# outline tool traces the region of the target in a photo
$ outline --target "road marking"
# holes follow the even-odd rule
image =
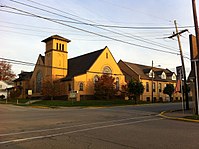
[[[153,118],[155,119],[150,119],[137,121],[131,122],[123,123],[108,125],[100,126],[89,128],[82,129],[73,131],[69,131],[67,132],[54,134],[48,135],[38,136],[34,137],[24,138],[17,139],[4,141],[0,142],[0,145],[12,143],[19,142],[28,141],[32,140],[41,139],[55,137],[64,135],[71,134],[79,132],[83,132],[87,131],[100,129],[112,127],[125,125],[134,124],[145,122],[152,121],[161,120],[161,118]]]
[[[5,136],[17,135],[31,133],[43,132],[50,131],[60,130],[69,128],[73,128],[77,127],[86,126],[100,124],[115,122],[119,122],[128,120],[139,119],[153,117],[155,116],[153,116],[149,115],[151,116],[146,116],[138,117],[128,118],[116,120],[107,121],[99,122],[89,123],[85,124],[81,124],[73,126],[58,127],[56,128],[43,129],[28,131],[18,132],[14,133],[0,134],[0,137]],[[157,114],[156,116],[158,116]]]

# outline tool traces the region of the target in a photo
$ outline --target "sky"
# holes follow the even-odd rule
[[[180,31],[186,29],[190,30],[180,36],[187,76],[190,70],[190,63],[189,34],[195,34],[194,28],[192,6],[192,0],[106,0],[41,0],[0,0],[0,40],[0,58],[8,59],[32,63],[36,63],[39,54],[45,55],[45,43],[41,42],[43,39],[56,34],[71,40],[68,46],[68,57],[71,58],[104,48],[107,45],[116,61],[122,60],[129,62],[151,66],[153,61],[155,67],[167,68],[175,72],[176,66],[180,66],[181,62],[177,38],[169,39],[168,37],[172,35],[175,30],[174,20],[176,20]],[[12,63],[12,70],[18,75],[21,71],[33,71],[34,66],[31,66]],[[197,6],[199,10],[199,4],[196,0]]]

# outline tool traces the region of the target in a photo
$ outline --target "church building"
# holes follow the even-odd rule
[[[47,38],[42,41],[46,44],[45,56],[39,55],[33,72],[29,80],[29,84],[22,90],[32,90],[32,96],[42,96],[41,91],[42,93],[42,85],[45,80],[58,81],[60,85],[61,91],[58,96],[68,97],[70,91],[78,91],[79,99],[88,99],[93,98],[94,92],[94,84],[102,74],[107,73],[111,75],[115,78],[116,88],[121,90],[121,86],[125,84],[125,78],[113,56],[110,51],[108,47],[89,53],[76,57],[68,59],[68,46],[69,40],[58,35],[54,35]]]

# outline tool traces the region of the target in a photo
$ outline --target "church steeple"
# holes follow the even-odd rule
[[[45,60],[45,67],[46,69],[45,74],[46,78],[53,79],[57,79],[65,77],[67,75],[68,63],[68,54],[67,43],[68,43],[71,41],[58,35],[53,35],[41,41],[46,43]]]

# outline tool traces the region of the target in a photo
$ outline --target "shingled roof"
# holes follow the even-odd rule
[[[152,66],[149,66],[138,64],[127,62],[126,62],[119,60],[129,67],[132,71],[136,72],[136,74],[139,74],[140,78],[145,79],[151,79],[148,74],[151,71],[152,67]],[[153,68],[153,70],[155,73],[156,74],[154,79],[157,80],[163,80],[158,76],[161,75],[164,71],[168,77],[171,77],[174,73],[175,72],[171,72],[169,69],[165,69],[154,67]],[[125,71],[124,69],[123,71]],[[166,80],[168,80],[167,78]]]
[[[30,79],[33,73],[34,72],[21,72],[19,75],[18,73],[19,77],[20,78],[15,79],[13,82],[23,81],[28,80]]]
[[[40,56],[44,65],[45,63],[45,56],[42,56],[40,53],[39,58]]]
[[[66,81],[70,80],[75,76],[82,75],[80,74],[85,74],[90,68],[94,63],[100,55],[105,49],[106,47],[105,48],[100,50],[89,53],[73,58],[69,59],[68,62],[68,74],[65,79],[64,77],[62,80],[62,81]]]
[[[58,35],[55,35],[51,36],[41,41],[44,42],[48,42],[49,40],[56,39],[68,42],[70,42],[70,40],[65,38]]]

